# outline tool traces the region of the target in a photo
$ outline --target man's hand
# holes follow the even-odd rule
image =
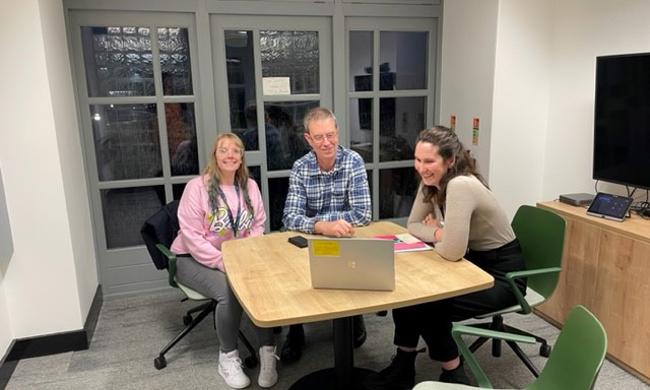
[[[314,225],[314,229],[317,234],[321,234],[326,236],[335,237],[352,237],[354,233],[354,229],[352,225],[348,222],[344,220],[339,220],[335,221],[319,221]]]

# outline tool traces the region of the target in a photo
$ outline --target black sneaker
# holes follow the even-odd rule
[[[365,342],[367,338],[367,334],[364,321],[363,316],[359,315],[353,317],[353,331],[354,337],[353,344],[354,348],[358,348],[362,346]]]
[[[440,382],[449,383],[454,383],[461,384],[470,385],[469,378],[465,372],[462,360],[459,366],[452,370],[448,370],[442,369],[439,379]]]
[[[377,374],[369,377],[364,384],[366,388],[370,388],[376,390],[410,390],[415,384],[415,359],[418,353],[425,350],[414,351],[410,352],[404,351],[398,348],[396,353],[393,357],[390,365],[382,370]]]
[[[301,358],[303,349],[305,344],[305,340],[304,331],[302,324],[296,325],[291,325],[285,341],[281,349],[280,357],[283,363],[292,363],[297,361]]]

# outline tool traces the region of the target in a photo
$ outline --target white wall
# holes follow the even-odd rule
[[[546,146],[546,139],[552,57],[551,46],[551,6],[549,1],[529,0],[500,0],[499,4],[494,85],[493,118],[490,151],[490,186],[511,218],[521,204],[534,204],[541,199]]]
[[[4,55],[0,65],[0,74],[5,75],[0,93],[0,160],[2,164],[7,203],[14,241],[14,254],[5,269],[0,288],[4,290],[8,316],[3,316],[0,301],[0,344],[4,341],[3,329],[11,329],[12,339],[82,329],[97,283],[97,279],[85,185],[83,175],[77,126],[65,40],[63,15],[60,2],[26,0],[19,2],[2,2],[0,6],[3,21],[0,25],[0,43]]]
[[[583,192],[594,193],[594,182],[592,178],[593,118],[594,112],[595,57],[600,55],[650,52],[650,26],[648,19],[650,4],[647,0],[574,0],[570,1],[552,0],[553,10],[552,57],[545,167],[543,180],[542,199],[555,199],[560,193]],[[599,183],[599,189],[607,192],[624,193],[624,187]]]
[[[450,115],[455,114],[457,118],[456,131],[461,140],[477,159],[481,173],[488,179],[490,175],[490,136],[492,115],[495,54],[498,4],[498,0],[449,0],[444,3],[443,12],[440,115],[439,124],[449,126]],[[472,117],[480,117],[479,146],[472,145]]]
[[[50,86],[50,93],[59,151],[64,191],[70,229],[71,241],[77,278],[77,284],[81,314],[84,321],[90,308],[98,283],[97,269],[90,206],[83,160],[79,127],[73,88],[72,74],[67,43],[63,7],[61,1],[39,0],[46,60]]]

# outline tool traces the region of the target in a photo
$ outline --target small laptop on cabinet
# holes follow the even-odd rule
[[[394,247],[393,242],[389,240],[358,238],[320,238],[309,240],[308,248],[312,288],[374,290],[393,291],[395,284],[394,259]]]

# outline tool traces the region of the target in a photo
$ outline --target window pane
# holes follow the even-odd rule
[[[249,171],[249,176],[257,183],[258,187],[261,193],[262,192],[261,177],[261,170],[260,166],[250,166],[248,167]]]
[[[403,32],[385,31],[380,33],[380,90],[426,89],[427,80],[426,75],[428,54],[427,53],[427,32]]]
[[[196,133],[194,111],[194,103],[166,103],[165,107],[169,152],[171,164],[171,174],[175,176],[180,175],[197,175],[199,171],[198,155]]]
[[[365,162],[369,163],[373,162],[373,144],[372,107],[373,99],[369,98],[367,99],[350,99],[349,115],[350,117],[350,143],[351,149],[359,153]]]
[[[373,199],[373,175],[372,170],[367,170],[366,173],[367,173],[367,177],[370,194],[370,198]]]
[[[301,157],[309,151],[308,145],[304,139],[304,133],[303,118],[308,110],[319,105],[319,101],[304,101],[300,102],[277,102],[265,104],[265,113],[266,123],[265,128],[266,134],[267,166],[269,170],[291,169],[294,161]]]
[[[182,183],[180,184],[174,184],[172,185],[173,199],[176,200],[180,200],[187,183]]]
[[[190,51],[189,47],[188,28],[169,27],[157,28],[158,33],[163,90],[164,95],[193,95],[191,71]]]
[[[379,219],[406,217],[409,215],[417,190],[417,185],[416,174],[413,168],[396,168],[394,169],[385,169],[380,171],[379,176],[379,199],[380,203],[379,210]]]
[[[257,126],[257,117],[255,83],[255,74],[253,48],[253,31],[225,31],[226,58],[230,113],[230,122],[232,131],[241,137],[246,150],[259,150],[259,146]]]
[[[269,206],[270,214],[269,218],[271,231],[275,231],[279,230],[283,227],[282,218],[285,203],[288,191],[289,181],[289,177],[284,177],[280,178],[271,178],[268,180],[269,190]]]
[[[150,96],[155,94],[152,60],[150,30],[146,27],[81,27],[81,33],[88,92],[88,97],[111,96]]]
[[[380,161],[411,160],[413,156],[415,141],[419,132],[425,127],[426,99],[423,97],[405,97],[401,98],[380,98]]]
[[[156,104],[139,104],[135,105],[121,104],[109,105],[91,105],[90,110],[99,180],[104,181],[158,177],[162,176],[162,170]]]
[[[260,45],[262,64],[262,77],[288,77],[291,94],[319,93],[319,57],[318,32],[314,31],[260,31]]]
[[[160,209],[165,202],[164,186],[150,186],[144,187],[113,189],[101,190],[101,195],[107,248],[112,249],[143,244],[140,233],[140,228],[146,219]]]
[[[373,61],[373,32],[369,31],[350,31],[349,35],[350,81],[350,89],[353,91],[371,91],[373,88],[372,83]]]

